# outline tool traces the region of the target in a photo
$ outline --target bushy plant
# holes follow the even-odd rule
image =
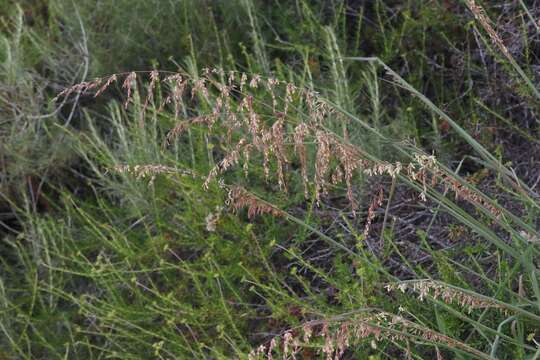
[[[44,215],[14,205],[22,230],[4,238],[0,290],[0,323],[8,356],[81,358],[108,357],[129,358],[399,358],[537,358],[540,353],[538,335],[540,316],[538,201],[534,152],[527,161],[517,151],[520,139],[533,149],[538,145],[535,128],[516,125],[530,124],[536,104],[536,80],[530,74],[535,62],[504,42],[481,5],[471,0],[460,6],[409,1],[406,5],[380,1],[359,5],[355,2],[276,2],[275,8],[255,1],[239,1],[217,7],[222,18],[199,30],[191,40],[209,41],[221,51],[218,57],[193,48],[175,70],[139,70],[112,74],[63,88],[54,101],[62,105],[117,96],[103,108],[82,107],[77,123],[55,126],[80,164],[73,170],[75,182],[57,186],[44,197],[52,208]],[[212,27],[237,23],[236,14],[248,20],[250,30],[238,35],[247,44],[226,43]],[[534,12],[521,2],[524,50],[534,47]],[[523,109],[523,120],[500,106],[517,102]],[[118,59],[118,66],[144,66],[145,56],[132,63],[128,56]],[[490,70],[507,83],[489,86]],[[478,40],[472,48],[461,48],[457,39]],[[440,50],[427,45],[441,38],[449,45]],[[184,12],[209,4],[185,2]],[[438,35],[427,36],[431,26],[442,30]],[[499,121],[512,126],[491,129]],[[119,9],[136,10],[121,2]],[[443,32],[445,23],[457,28]],[[286,28],[294,19],[300,26]],[[498,86],[511,92],[497,93]],[[80,8],[83,20],[88,9]]]

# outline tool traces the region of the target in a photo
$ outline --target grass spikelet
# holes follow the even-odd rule
[[[270,177],[270,157],[272,149],[272,144],[273,136],[271,130],[264,130],[261,135],[258,148],[262,152],[263,156],[263,169],[266,181],[268,181]],[[257,140],[257,138],[254,139]]]
[[[386,288],[389,292],[392,291],[399,290],[404,293],[408,289],[417,294],[420,301],[425,301],[428,296],[432,297],[436,300],[441,300],[448,304],[452,304],[453,303],[467,309],[470,314],[475,309],[496,308],[503,309],[507,309],[500,304],[485,297],[480,297],[449,286],[443,283],[431,280],[415,280],[392,284],[387,285]]]
[[[187,120],[183,120],[185,121],[180,121],[176,124],[174,128],[170,130],[169,131],[166,136],[166,140],[165,143],[167,146],[172,144],[173,141],[177,138],[187,129],[188,129],[192,122]]]
[[[213,167],[208,175],[203,185],[204,189],[208,189],[209,183],[218,175],[226,171],[230,168],[236,165],[239,161],[241,157],[242,151],[247,143],[245,139],[241,139],[236,145],[234,149],[221,160],[220,163]]]
[[[52,99],[53,102],[56,102],[59,98],[64,97],[69,97],[73,93],[83,94],[90,90],[94,89],[100,85],[102,81],[102,78],[98,78],[93,81],[90,81],[78,83],[61,91],[57,96]]]
[[[276,111],[277,105],[277,99],[274,90],[276,86],[280,83],[278,79],[272,78],[268,78],[266,81],[266,87],[269,92],[271,96],[272,102],[272,110],[275,115],[277,111],[277,109]]]
[[[298,155],[300,164],[300,168],[302,180],[304,191],[304,195],[306,199],[309,197],[308,192],[308,173],[307,168],[308,164],[307,159],[307,151],[305,143],[305,138],[309,133],[309,129],[307,125],[302,122],[296,126],[294,133],[294,142],[295,150]]]
[[[500,37],[497,33],[493,28],[491,24],[491,20],[486,16],[484,9],[480,5],[476,4],[475,0],[466,0],[467,5],[475,17],[480,23],[489,36],[492,41],[499,49],[507,59],[513,62],[514,60],[510,52]]]
[[[121,164],[122,165],[116,165],[108,171],[124,174],[128,174],[133,175],[138,179],[149,179],[149,185],[153,185],[157,175],[164,174],[173,174],[188,175],[193,176],[193,173],[189,170],[185,170],[158,164],[132,165],[134,166]]]
[[[257,89],[262,79],[260,75],[258,74],[254,74],[251,79],[249,83],[250,88],[255,89]]]
[[[122,88],[126,90],[126,99],[124,105],[125,109],[126,107],[126,110],[129,104],[132,100],[132,95],[133,89],[136,85],[136,81],[137,75],[135,72],[131,72],[126,77],[123,83]]]
[[[283,215],[283,212],[279,209],[261,200],[252,194],[242,187],[237,185],[230,187],[228,194],[228,202],[234,211],[246,208],[248,212],[248,218],[251,219],[257,216],[264,214],[269,214],[273,216],[279,217]]]
[[[271,143],[271,147],[275,155],[277,160],[277,164],[278,182],[279,186],[283,191],[287,190],[285,182],[284,173],[284,166],[288,161],[285,149],[284,142],[284,124],[283,117],[280,117],[272,126],[271,130],[272,138]]]
[[[316,195],[317,202],[320,202],[321,194],[325,194],[327,190],[326,187],[326,175],[328,171],[332,152],[331,146],[332,142],[332,136],[326,132],[318,129],[315,135],[317,143],[317,151],[315,165],[315,179],[314,179]]]
[[[284,108],[283,112],[286,116],[288,112],[289,106],[293,101],[293,96],[296,94],[298,90],[296,86],[292,83],[287,83],[284,101]]]
[[[355,215],[358,205],[353,193],[352,185],[352,181],[355,170],[360,166],[361,162],[361,158],[359,150],[355,147],[340,142],[336,142],[335,145],[336,151],[336,155],[341,164],[344,171],[344,176],[347,189],[347,198],[349,201],[353,215]]]
[[[95,93],[94,97],[98,97],[99,96],[108,89],[111,85],[117,81],[117,76],[118,75],[114,74],[113,75],[109,77],[104,85],[102,85],[100,89]]]
[[[167,76],[164,81],[169,84],[172,88],[172,90],[163,101],[160,106],[159,112],[164,110],[165,106],[173,102],[174,106],[174,110],[175,118],[178,119],[181,108],[183,104],[182,99],[187,86],[187,82],[186,82],[181,74],[172,74],[174,75]]]
[[[242,73],[240,78],[240,82],[239,86],[240,92],[243,92],[245,86],[247,82],[248,77],[247,77],[246,73]]]
[[[371,203],[368,209],[368,212],[365,226],[363,234],[365,238],[366,237],[370,234],[369,233],[373,219],[374,219],[376,214],[376,210],[380,207],[381,207],[384,199],[384,192],[382,186],[378,191],[377,195],[373,198]]]
[[[142,113],[144,114],[150,102],[151,103],[154,99],[154,92],[156,84],[159,80],[159,72],[156,70],[152,70],[150,73],[150,81],[147,88],[147,95],[143,106],[143,110]]]

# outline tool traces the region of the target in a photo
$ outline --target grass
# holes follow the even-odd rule
[[[243,0],[225,2],[187,1],[175,4],[156,1],[76,3],[62,0],[48,0],[3,6],[0,79],[0,151],[0,236],[0,358],[167,358],[334,358],[536,359],[540,356],[540,313],[538,163],[538,130],[536,88],[537,9],[522,2],[504,7],[470,1],[458,4],[423,1],[318,1],[271,2]],[[118,79],[93,96],[113,73]]]

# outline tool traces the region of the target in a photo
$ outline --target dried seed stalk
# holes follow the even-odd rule
[[[98,90],[94,96],[94,97],[98,97],[99,96],[109,87],[115,82],[117,81],[117,76],[118,75],[114,74],[113,75],[109,77],[104,85]]]
[[[491,21],[485,13],[484,9],[480,6],[476,4],[475,0],[466,0],[467,5],[475,17],[480,23],[484,29],[488,34],[491,40],[499,49],[509,61],[514,62],[514,60],[511,54],[500,37],[491,25]]]
[[[328,171],[332,152],[331,146],[332,142],[332,136],[328,133],[324,131],[318,130],[316,133],[316,140],[318,145],[316,158],[315,165],[315,186],[316,196],[317,202],[320,202],[321,193],[325,195],[327,191],[326,184],[326,175]]]
[[[131,72],[125,79],[123,84],[122,87],[126,90],[127,94],[125,104],[124,102],[124,106],[127,110],[127,108],[129,104],[132,100],[132,93],[133,89],[136,85],[136,79],[137,75],[135,72]]]
[[[221,173],[225,172],[230,168],[238,163],[242,153],[243,148],[245,147],[247,143],[245,139],[241,139],[234,148],[235,149],[228,154],[217,164],[213,168],[208,175],[203,185],[204,189],[208,189],[210,182]]]
[[[150,74],[150,82],[147,88],[147,95],[143,106],[143,110],[142,113],[144,114],[150,102],[154,101],[154,91],[157,81],[159,81],[159,72],[156,70],[152,70]]]
[[[306,199],[309,197],[308,192],[308,183],[307,160],[307,152],[305,142],[305,137],[309,134],[309,130],[308,126],[304,123],[300,123],[295,129],[294,136],[294,140],[295,150],[298,155],[300,163],[300,167],[304,190],[304,195]]]
[[[376,343],[386,339],[396,342],[409,343],[411,339],[419,339],[435,344],[443,344],[451,348],[457,348],[475,355],[483,355],[482,353],[464,343],[417,324],[400,316],[381,311],[374,313],[364,314],[345,321],[336,319],[308,322],[301,327],[301,331],[297,330],[288,330],[281,335],[273,337],[267,345],[263,344],[249,354],[249,359],[272,359],[275,350],[280,349],[284,359],[294,358],[301,348],[306,346],[315,338],[322,340],[323,346],[318,349],[318,353],[324,355],[327,360],[336,360],[341,359],[347,349],[352,346],[370,338]],[[407,348],[404,353],[407,354]]]
[[[418,294],[419,301],[424,301],[429,295],[435,299],[439,299],[449,304],[455,303],[456,304],[467,309],[469,313],[474,309],[495,308],[505,308],[501,305],[491,300],[478,297],[448,286],[439,282],[431,280],[419,280],[415,281],[411,281],[394,284],[389,284],[385,286],[388,292],[398,290],[404,293],[408,289]]]
[[[382,206],[384,195],[383,188],[381,187],[378,192],[378,193],[373,199],[368,209],[368,211],[365,228],[363,233],[364,237],[368,237],[369,233],[373,219],[375,218],[376,212],[377,209]]]
[[[158,164],[159,165],[151,164],[147,164],[143,165],[117,165],[107,171],[112,171],[118,173],[130,174],[136,176],[137,179],[150,179],[149,183],[150,187],[154,182],[157,176],[161,174],[176,174],[194,176],[193,172],[189,170],[181,169],[176,168]]]
[[[248,218],[251,219],[256,216],[264,214],[269,214],[278,217],[283,215],[283,211],[282,211],[271,205],[261,200],[246,190],[242,187],[238,186],[232,186],[229,191],[228,198],[228,202],[235,211],[240,209],[247,208],[248,212]]]

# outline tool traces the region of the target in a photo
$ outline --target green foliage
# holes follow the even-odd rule
[[[324,357],[325,339],[319,325],[326,324],[332,337],[349,328],[350,342],[342,358],[426,358],[537,359],[540,353],[539,201],[536,193],[538,133],[533,69],[537,66],[534,14],[521,2],[515,5],[527,16],[511,17],[503,9],[501,14],[518,33],[510,61],[489,41],[489,32],[473,20],[465,6],[429,1],[254,1],[88,1],[46,0],[1,6],[0,31],[0,309],[0,358],[218,358],[247,358],[250,351],[288,334],[301,338],[310,321],[317,335],[303,345],[299,358]],[[353,217],[342,182],[331,185],[330,194],[317,201],[312,191],[317,184],[308,184],[308,199],[304,198],[299,158],[288,142],[287,193],[276,184],[280,165],[272,160],[267,180],[262,155],[254,154],[246,177],[241,166],[232,167],[205,188],[205,177],[247,134],[216,124],[211,131],[203,125],[192,126],[167,145],[167,133],[181,121],[210,113],[216,108],[217,94],[191,96],[177,119],[172,107],[158,108],[171,90],[163,81],[156,85],[155,98],[146,106],[148,83],[141,72],[129,107],[122,107],[121,80],[100,97],[78,93],[52,101],[63,87],[100,76],[131,70],[172,70],[197,78],[206,67],[272,76],[302,89],[318,91],[321,100],[333,110],[331,120],[318,125],[375,164],[415,163],[415,154],[435,152],[439,184],[416,180],[404,172],[394,178],[356,173],[351,182],[360,207]],[[245,210],[234,208],[227,185],[241,184],[261,203],[279,209],[280,216],[264,214],[250,218]],[[276,123],[276,114],[267,87],[250,92],[265,127]],[[289,135],[312,115],[303,99],[294,100],[284,128]],[[143,176],[124,166],[165,166],[172,171]],[[316,137],[305,142],[310,163],[320,156]],[[373,333],[362,338],[351,331],[362,323]],[[381,205],[371,205],[380,188],[385,190]],[[233,94],[230,105],[238,108],[243,94]],[[337,168],[340,159],[331,158],[330,168]],[[217,80],[227,82],[226,72]]]

